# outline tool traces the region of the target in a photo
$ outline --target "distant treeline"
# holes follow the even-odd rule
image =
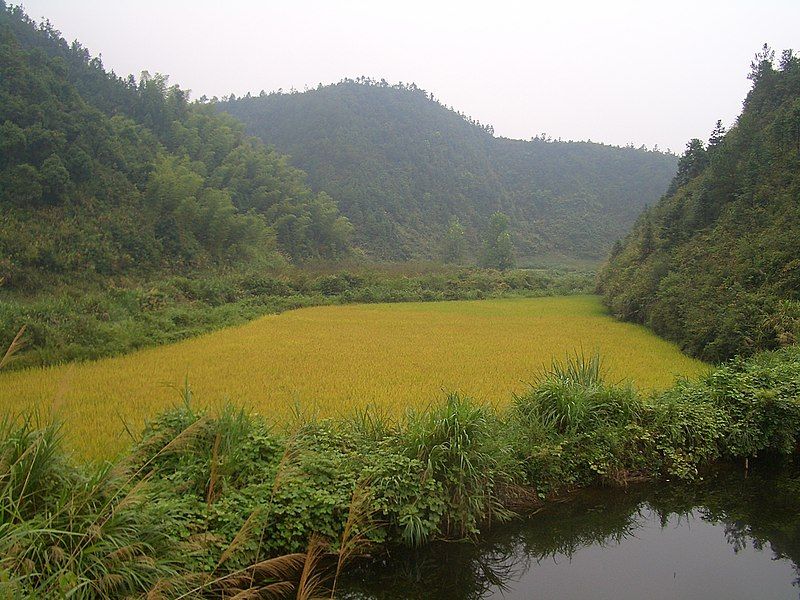
[[[776,68],[774,52],[766,46],[755,56],[749,77],[753,84],[737,122],[726,132],[719,121],[706,144],[696,138],[689,142],[668,193],[638,220],[632,232],[614,246],[609,262],[601,272],[598,286],[615,315],[648,325],[664,337],[678,342],[688,353],[712,361],[795,343],[800,339],[800,59],[789,50],[783,52]]]
[[[393,84],[362,77],[301,92],[224,97],[216,106],[244,121],[247,130],[287,155],[308,174],[312,188],[330,193],[355,227],[355,243],[374,257],[394,259],[423,258],[474,261],[483,259],[485,241],[491,216],[499,212],[508,218],[515,256],[523,260],[545,254],[598,259],[605,255],[614,241],[628,230],[644,206],[653,203],[664,192],[675,171],[676,156],[642,148],[620,148],[596,143],[555,141],[544,135],[525,141],[494,137],[493,128],[447,108],[426,91],[413,84]],[[453,237],[453,224],[463,238],[463,248],[455,257],[447,243]]]

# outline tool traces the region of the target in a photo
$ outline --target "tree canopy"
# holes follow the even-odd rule
[[[305,173],[289,165],[288,160],[244,133],[241,123],[208,105],[189,101],[187,92],[169,83],[167,77],[143,73],[139,79],[118,77],[76,42],[69,45],[49,23],[36,24],[19,8],[0,3],[0,276],[7,285],[34,287],[38,277],[59,273],[108,275],[132,271],[251,260],[279,250],[292,259],[339,256],[348,250],[353,229],[328,193],[314,193],[305,182]]]
[[[481,257],[481,264],[485,267],[505,270],[514,266],[515,261],[513,243],[511,234],[509,230],[509,220],[507,216],[500,212],[496,212],[491,217],[485,235],[483,250]]]
[[[698,140],[689,141],[668,194],[642,215],[600,273],[599,288],[613,312],[624,318],[649,325],[660,334],[681,344],[686,351],[712,362],[796,342],[800,336],[800,60],[790,51],[784,52],[776,68],[773,51],[766,46],[754,57],[749,78],[754,82],[737,122],[726,132],[718,120],[707,146]]]

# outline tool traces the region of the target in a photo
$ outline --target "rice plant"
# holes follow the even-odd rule
[[[188,373],[198,408],[213,410],[227,404],[245,404],[279,424],[290,422],[295,408],[324,417],[345,415],[371,405],[373,413],[361,417],[382,416],[373,425],[402,417],[409,408],[421,409],[445,390],[455,390],[484,404],[502,407],[514,393],[523,394],[530,376],[550,363],[552,357],[572,352],[576,345],[603,348],[605,372],[611,381],[631,379],[639,389],[666,388],[678,374],[690,376],[707,368],[639,326],[618,322],[605,313],[596,297],[575,297],[499,299],[469,302],[382,304],[314,307],[274,315],[183,342],[98,361],[40,369],[0,373],[0,405],[20,414],[38,406],[46,413],[53,409],[53,398],[60,397],[55,410],[64,417],[64,433],[71,445],[86,458],[110,458],[127,446],[129,437],[124,430],[140,432],[146,419],[171,406]]]

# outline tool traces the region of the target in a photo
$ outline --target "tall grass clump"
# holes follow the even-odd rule
[[[610,384],[606,382],[602,361],[598,353],[588,355],[577,353],[555,361],[534,380],[527,393],[516,396],[509,416],[509,428],[514,430],[513,443],[519,460],[524,464],[527,477],[526,483],[535,487],[539,496],[544,497],[553,491],[594,481],[619,482],[628,480],[646,470],[642,463],[638,437],[643,431],[644,401],[630,384]]]
[[[514,477],[510,461],[506,459],[498,433],[503,427],[492,409],[457,394],[449,394],[445,402],[426,411],[410,413],[402,441],[409,456],[418,460],[424,465],[423,479],[432,479],[441,483],[447,504],[442,527],[444,534],[464,536],[477,533],[479,525],[485,521],[508,518],[509,514],[500,501],[502,487],[510,483]]]
[[[552,429],[561,434],[590,430],[618,421],[634,421],[638,420],[639,402],[631,385],[606,385],[601,358],[598,353],[587,355],[577,353],[562,360],[554,359],[549,369],[540,374],[527,394],[516,398],[516,408],[530,417],[536,416],[545,428]]]
[[[535,411],[545,426],[553,428],[562,433],[573,431],[585,427],[592,414],[593,409],[597,407],[600,394],[604,389],[602,385],[601,365],[599,355],[594,355],[588,359],[580,354],[562,361],[553,360],[551,368],[539,377],[529,396],[529,408]]]
[[[61,446],[59,427],[53,424],[38,425],[31,419],[6,419],[0,426],[0,570],[6,574],[0,587],[6,587],[10,597],[45,597],[108,598],[142,594],[162,581],[177,581],[180,577],[178,555],[174,542],[162,529],[163,508],[149,504],[145,486],[131,486],[109,466],[81,469],[70,466]]]

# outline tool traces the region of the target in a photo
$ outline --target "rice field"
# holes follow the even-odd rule
[[[14,414],[36,407],[43,414],[54,414],[64,421],[69,442],[82,457],[109,457],[131,443],[124,428],[138,432],[147,417],[180,400],[179,391],[188,377],[197,404],[212,407],[228,402],[241,404],[279,422],[298,408],[325,416],[341,414],[370,403],[398,416],[410,407],[420,408],[453,390],[496,405],[509,402],[514,392],[520,392],[551,359],[576,351],[601,352],[610,381],[630,380],[640,389],[650,390],[667,387],[679,376],[695,376],[706,369],[706,364],[683,355],[678,348],[639,326],[618,322],[606,314],[597,296],[556,297],[424,303],[329,306],[302,309],[271,316],[174,344],[91,362],[0,374],[0,408]]]

